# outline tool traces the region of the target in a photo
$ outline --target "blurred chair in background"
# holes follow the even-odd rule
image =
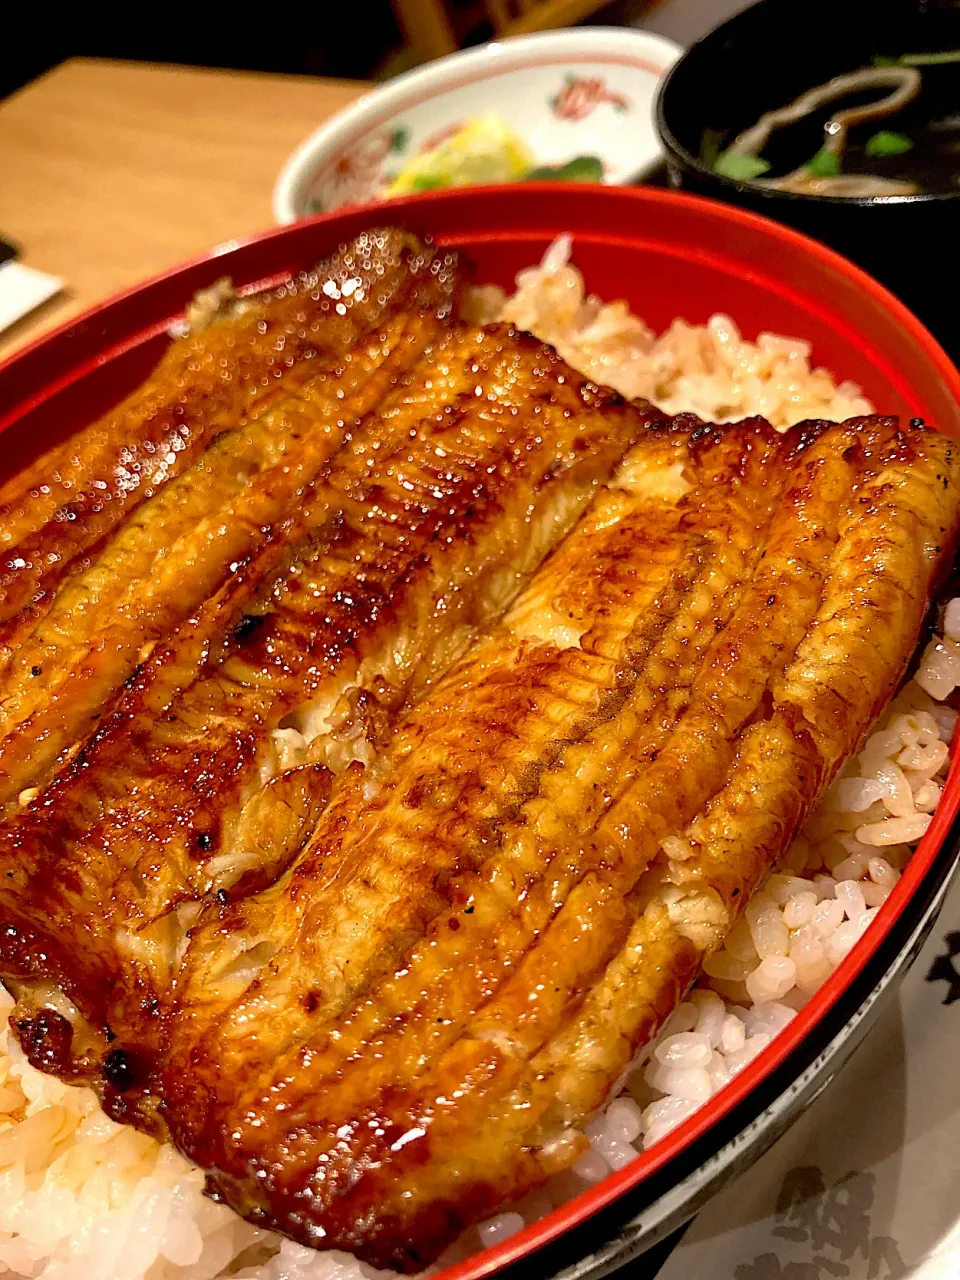
[[[479,0],[471,4],[457,4],[447,0],[391,0],[407,44],[411,62],[422,62],[453,52],[480,27],[495,38],[571,25],[594,14],[608,4],[610,0]]]

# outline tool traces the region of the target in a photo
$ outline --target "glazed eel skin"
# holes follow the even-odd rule
[[[345,1248],[372,1264],[413,1272],[431,1263],[462,1230],[572,1164],[585,1146],[581,1128],[690,984],[905,674],[936,581],[953,552],[960,494],[956,444],[921,425],[882,417],[802,425],[781,436],[759,418],[721,428],[635,406],[581,379],[542,343],[504,327],[475,328],[450,317],[457,265],[399,232],[377,231],[310,276],[310,301],[337,301],[281,378],[227,406],[214,395],[201,475],[184,466],[103,533],[76,531],[62,580],[36,589],[3,675],[8,814],[0,826],[0,976],[19,998],[13,1026],[34,1065],[93,1084],[111,1115],[169,1137],[207,1172],[210,1190],[242,1214],[318,1248]],[[5,493],[21,548],[46,528],[26,498],[45,474],[40,464]],[[91,477],[123,433],[111,426],[46,464],[66,476],[70,457]],[[164,390],[153,385],[109,420],[132,430]],[[217,451],[229,442],[251,465],[233,490]],[[101,588],[103,632],[68,625]],[[62,714],[54,749],[36,755],[42,715]],[[207,518],[218,532],[197,556],[194,534]],[[29,691],[33,665],[61,698]],[[287,317],[288,296],[252,304]],[[216,519],[223,502],[238,502],[247,517]]]
[[[369,1263],[412,1271],[431,1263],[462,1230],[571,1164],[585,1147],[581,1128],[723,938],[816,799],[894,691],[915,648],[934,579],[951,554],[960,493],[955,444],[925,429],[880,418],[799,426],[781,437],[759,419],[721,428],[652,418],[620,472],[506,615],[404,719],[376,758],[337,779],[331,801],[304,850],[273,888],[209,912],[191,937],[160,1088],[163,1115],[177,1144],[208,1171],[214,1190],[237,1210],[316,1246],[348,1249]]]
[[[550,549],[558,543],[644,428],[646,416],[579,378],[538,341],[498,326],[479,330],[450,321],[441,336],[357,426],[248,563],[151,654],[94,733],[46,788],[0,828],[0,967],[26,1004],[44,1005],[50,981],[77,1005],[83,1020],[70,1029],[48,1011],[23,1022],[22,1037],[33,1061],[94,1075],[115,1115],[129,1115],[129,1084],[157,1054],[185,937],[203,900],[237,897],[275,881],[321,815],[335,772],[371,754],[406,704],[416,699],[503,610]]]
[[[370,232],[276,292],[237,304],[199,333],[175,342],[145,386],[112,413],[34,464],[0,491],[0,812],[16,810],[18,797],[49,781],[96,722],[111,697],[157,642],[191,615],[256,553],[355,425],[440,337],[459,280],[454,257],[429,251],[402,231]]]

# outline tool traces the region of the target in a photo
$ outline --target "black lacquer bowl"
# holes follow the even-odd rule
[[[960,4],[951,0],[761,0],[695,43],[664,79],[657,104],[657,124],[666,153],[671,185],[740,205],[799,229],[848,256],[893,290],[933,331],[956,360],[960,358],[960,184],[949,190],[901,197],[845,198],[794,194],[720,176],[712,169],[709,158],[767,111],[787,104],[805,90],[842,73],[871,65],[875,60],[917,53],[937,54],[960,49]],[[934,116],[940,123],[958,116],[955,136],[960,147],[960,61],[921,66],[923,85],[919,99],[901,115],[872,127],[898,130]],[[791,160],[801,164],[822,142],[822,115],[807,126],[792,126],[794,135],[787,144],[801,151]],[[773,146],[785,145],[777,134]],[[960,150],[955,170],[960,175]]]

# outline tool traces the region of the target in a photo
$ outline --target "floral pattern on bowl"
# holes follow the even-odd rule
[[[527,142],[537,166],[556,167],[578,158],[594,158],[606,184],[631,181],[656,163],[661,153],[652,122],[652,106],[661,78],[680,52],[669,42],[642,32],[586,28],[507,40],[444,58],[366,95],[307,141],[289,161],[275,189],[275,212],[280,222],[381,198],[404,162],[435,145],[474,117],[494,110]]]
[[[555,97],[550,99],[551,109],[557,118],[576,122],[587,118],[597,106],[603,103],[610,103],[617,112],[628,112],[631,108],[631,100],[623,94],[611,92],[602,77],[577,76],[569,74],[563,88]]]

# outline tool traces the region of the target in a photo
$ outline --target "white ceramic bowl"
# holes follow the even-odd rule
[[[396,171],[412,157],[450,131],[483,112],[496,111],[526,140],[538,164],[556,165],[587,154],[603,162],[605,183],[629,182],[654,165],[661,154],[651,115],[659,81],[682,52],[673,42],[652,34],[621,28],[584,27],[505,39],[444,57],[373,90],[317,130],[289,157],[274,187],[273,206],[276,220],[284,225],[319,212],[378,199]]]

